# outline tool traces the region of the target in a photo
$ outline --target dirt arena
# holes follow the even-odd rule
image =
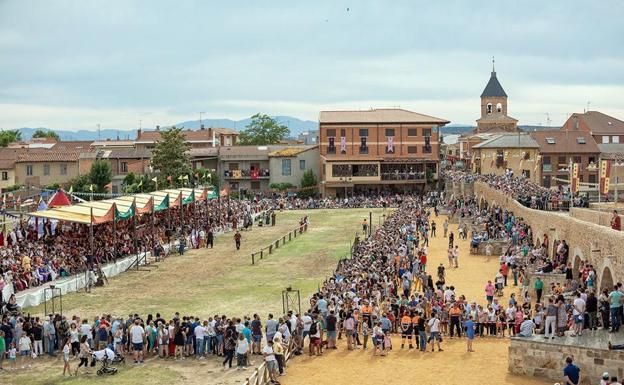
[[[430,384],[459,385],[486,384],[525,385],[553,384],[547,380],[516,376],[507,373],[509,340],[487,338],[474,340],[474,353],[467,352],[465,339],[453,339],[445,338],[442,345],[443,352],[422,353],[414,349],[400,349],[400,337],[393,339],[393,350],[385,357],[377,356],[373,358],[371,349],[347,352],[345,340],[339,341],[339,349],[325,352],[322,357],[299,356],[289,363],[286,376],[279,379],[281,383],[287,385],[309,385],[323,383],[356,384]],[[488,279],[493,279],[498,269],[498,260],[494,257],[487,263],[484,256],[469,255],[470,239],[464,241],[457,238],[457,225],[450,225],[449,230],[454,232],[460,249],[459,269],[447,269],[446,281],[449,285],[454,285],[458,294],[464,294],[469,302],[485,303],[484,287]],[[443,238],[442,224],[445,217],[439,217],[436,221],[438,229],[438,237],[430,239],[428,262],[428,270],[434,271],[440,263],[448,264],[447,254],[448,238]],[[512,289],[508,288],[505,293],[504,305]]]

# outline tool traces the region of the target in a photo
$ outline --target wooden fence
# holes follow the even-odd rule
[[[266,255],[272,254],[272,252],[280,247],[280,245],[285,245],[286,241],[290,241],[300,235],[307,231],[308,227],[307,222],[290,231],[282,237],[277,239],[267,246],[251,254],[252,266],[255,262],[258,255],[261,261],[264,257]]]
[[[244,383],[244,385],[265,385],[270,382],[270,378],[268,369],[265,360],[254,371],[250,377],[248,377]],[[291,337],[287,346],[284,353],[286,363],[290,359],[296,349],[294,338]]]

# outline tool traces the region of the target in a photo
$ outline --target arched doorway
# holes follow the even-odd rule
[[[611,290],[613,289],[614,285],[612,273],[609,267],[605,267],[602,274],[600,282],[600,289],[601,291],[606,288],[606,289]]]
[[[577,254],[576,253],[574,258],[573,265],[573,270],[574,272],[578,272],[583,262],[582,257]]]

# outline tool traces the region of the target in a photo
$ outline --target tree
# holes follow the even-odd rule
[[[276,144],[290,134],[290,131],[287,126],[278,123],[276,119],[264,114],[257,113],[251,117],[251,122],[247,125],[245,130],[240,131],[238,139],[238,143],[242,145],[265,145]]]
[[[94,185],[93,188],[94,192],[102,193],[106,192],[105,186],[111,183],[112,177],[112,171],[111,166],[109,162],[105,160],[99,159],[94,162],[91,166],[89,177],[90,183]]]
[[[312,196],[316,194],[316,190],[311,187],[319,185],[316,177],[311,169],[310,170],[305,171],[300,182],[301,188],[308,188],[301,191],[298,194],[300,197],[305,198]]]
[[[35,132],[32,136],[32,138],[48,138],[53,139],[56,141],[60,141],[60,136],[55,132],[51,130],[45,130],[40,128],[35,131]]]
[[[71,187],[74,192],[90,192],[89,186],[91,185],[91,181],[90,176],[89,174],[85,174],[74,178],[68,182],[69,186],[65,189],[67,190]]]
[[[160,179],[164,182],[169,176],[175,184],[179,182],[178,177],[184,175],[188,175],[191,173],[190,160],[190,145],[183,136],[180,128],[172,127],[164,131],[161,131],[161,138],[156,144],[152,154],[151,164],[153,168],[160,171]]]
[[[15,142],[21,140],[21,132],[18,130],[0,130],[0,147],[7,147],[9,143]]]

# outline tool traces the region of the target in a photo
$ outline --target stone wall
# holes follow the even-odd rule
[[[556,240],[566,240],[570,248],[570,258],[576,270],[581,261],[587,260],[595,267],[598,277],[597,288],[610,287],[613,283],[624,280],[624,259],[621,254],[624,249],[624,232],[617,231],[591,222],[573,217],[566,213],[534,210],[521,205],[512,197],[492,188],[481,182],[475,182],[474,187],[475,194],[479,202],[486,201],[491,205],[496,204],[513,211],[517,217],[522,217],[530,224],[537,241],[541,242],[544,234],[548,234],[551,249],[548,254],[552,256],[552,248]]]
[[[545,377],[556,382],[561,382],[563,377],[563,371],[566,356],[573,356],[576,364],[581,368],[581,384],[597,384],[603,372],[607,372],[620,378],[624,377],[624,351],[610,351],[606,349],[589,348],[585,346],[579,346],[567,345],[550,342],[540,342],[533,339],[524,340],[520,338],[512,338],[509,349],[509,362],[508,371],[515,374],[540,377]]]
[[[544,273],[532,272],[528,272],[528,283],[530,290],[531,295],[534,300],[536,297],[536,293],[534,287],[534,283],[538,276],[544,283],[542,293],[542,302],[545,302],[543,298],[547,296],[550,291],[550,287],[552,283],[560,283],[562,287],[566,287],[565,286],[566,279],[564,274]]]
[[[496,259],[506,251],[510,244],[510,241],[498,240],[492,240],[488,241],[483,241],[479,243],[478,248],[478,255],[485,255],[486,245],[488,244],[492,245],[492,253],[491,257]]]
[[[575,218],[610,228],[611,224],[612,212],[608,211],[600,211],[592,209],[574,207],[570,209],[570,215]]]

